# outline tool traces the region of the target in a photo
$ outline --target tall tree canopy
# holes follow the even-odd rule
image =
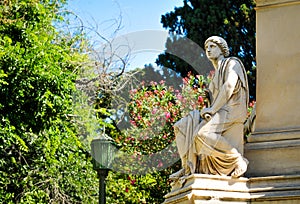
[[[156,62],[159,65],[171,68],[183,76],[187,75],[189,71],[195,74],[203,74],[210,69],[206,63],[205,56],[201,50],[195,48],[187,39],[191,40],[203,48],[205,40],[212,35],[218,35],[224,38],[227,42],[230,48],[231,56],[238,56],[242,60],[249,75],[249,85],[251,98],[255,99],[255,77],[256,73],[255,68],[255,9],[255,0],[217,0],[213,1],[209,0],[184,0],[182,7],[178,7],[162,16],[161,21],[164,28],[168,29],[173,36],[166,43],[166,53],[160,54]]]
[[[57,30],[55,26],[63,19],[61,9],[66,1],[62,0],[11,0],[2,2],[0,6],[0,145],[0,203],[93,203],[97,197],[92,195],[97,193],[97,179],[92,167],[89,156],[78,138],[77,129],[71,118],[73,93],[75,86],[76,72],[82,61],[88,58],[81,53],[80,35],[67,36]]]

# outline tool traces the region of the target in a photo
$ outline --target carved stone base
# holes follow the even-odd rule
[[[244,155],[249,161],[249,165],[246,174],[247,178],[248,177],[275,176],[280,175],[293,175],[300,174],[300,158],[299,154],[300,150],[300,131],[291,131],[287,132],[276,132],[265,134],[261,134],[257,133],[252,135],[248,140],[249,141],[245,146],[245,151]]]
[[[261,177],[253,178],[249,179],[248,184],[249,188],[249,192],[251,196],[250,203],[277,204],[296,204],[300,203],[300,175],[292,175],[288,176],[277,176]]]
[[[274,176],[250,178],[237,178],[200,174],[195,174],[187,177],[186,181],[181,188],[179,184],[173,186],[171,192],[166,195],[164,204],[193,204],[191,203],[199,204],[214,203],[218,204],[231,203],[236,203],[240,204],[244,203],[265,204],[293,204],[300,203],[300,175],[278,176]]]
[[[211,175],[199,174],[194,174],[187,177],[184,185],[180,188],[181,184],[174,185],[170,193],[165,196],[165,204],[176,204],[205,203],[245,203],[249,200],[250,196],[247,185],[248,179],[246,178],[241,178],[237,179],[232,177]]]

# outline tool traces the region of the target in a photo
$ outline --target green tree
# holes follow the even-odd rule
[[[76,124],[72,122],[72,101],[75,88],[76,71],[82,62],[88,60],[87,56],[82,54],[82,36],[76,34],[72,36],[66,36],[63,32],[59,32],[54,25],[64,22],[61,10],[67,1],[61,0],[13,0],[1,2],[0,8],[0,118],[0,203],[92,203],[96,201],[97,183],[96,175],[92,168],[91,159],[84,145],[79,141]]]
[[[250,93],[251,98],[255,98],[255,75],[256,77],[255,62],[255,1],[253,0],[217,0],[213,1],[209,0],[183,0],[183,7],[177,7],[172,11],[162,16],[161,21],[164,28],[168,29],[173,36],[166,43],[166,49],[165,53],[159,55],[156,64],[168,67],[179,73],[184,77],[190,71],[194,74],[205,74],[210,69],[204,59],[203,51],[192,44],[187,39],[191,40],[203,48],[205,40],[212,35],[218,35],[224,38],[230,47],[230,51],[231,55],[240,57],[243,62],[248,73]]]

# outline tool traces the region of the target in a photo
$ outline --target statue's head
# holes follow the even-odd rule
[[[206,45],[208,42],[212,42],[217,44],[221,50],[224,56],[227,57],[229,56],[229,48],[226,41],[221,37],[217,36],[213,36],[209,37],[206,41],[205,40],[204,47],[206,47]]]

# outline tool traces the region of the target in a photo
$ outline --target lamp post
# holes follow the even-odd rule
[[[106,185],[106,181],[105,181],[111,166],[116,150],[116,148],[111,138],[105,134],[104,134],[99,137],[92,140],[91,146],[93,161],[93,166],[95,170],[97,170],[98,175],[99,179],[99,204],[105,204],[106,202],[106,197],[105,193]]]

